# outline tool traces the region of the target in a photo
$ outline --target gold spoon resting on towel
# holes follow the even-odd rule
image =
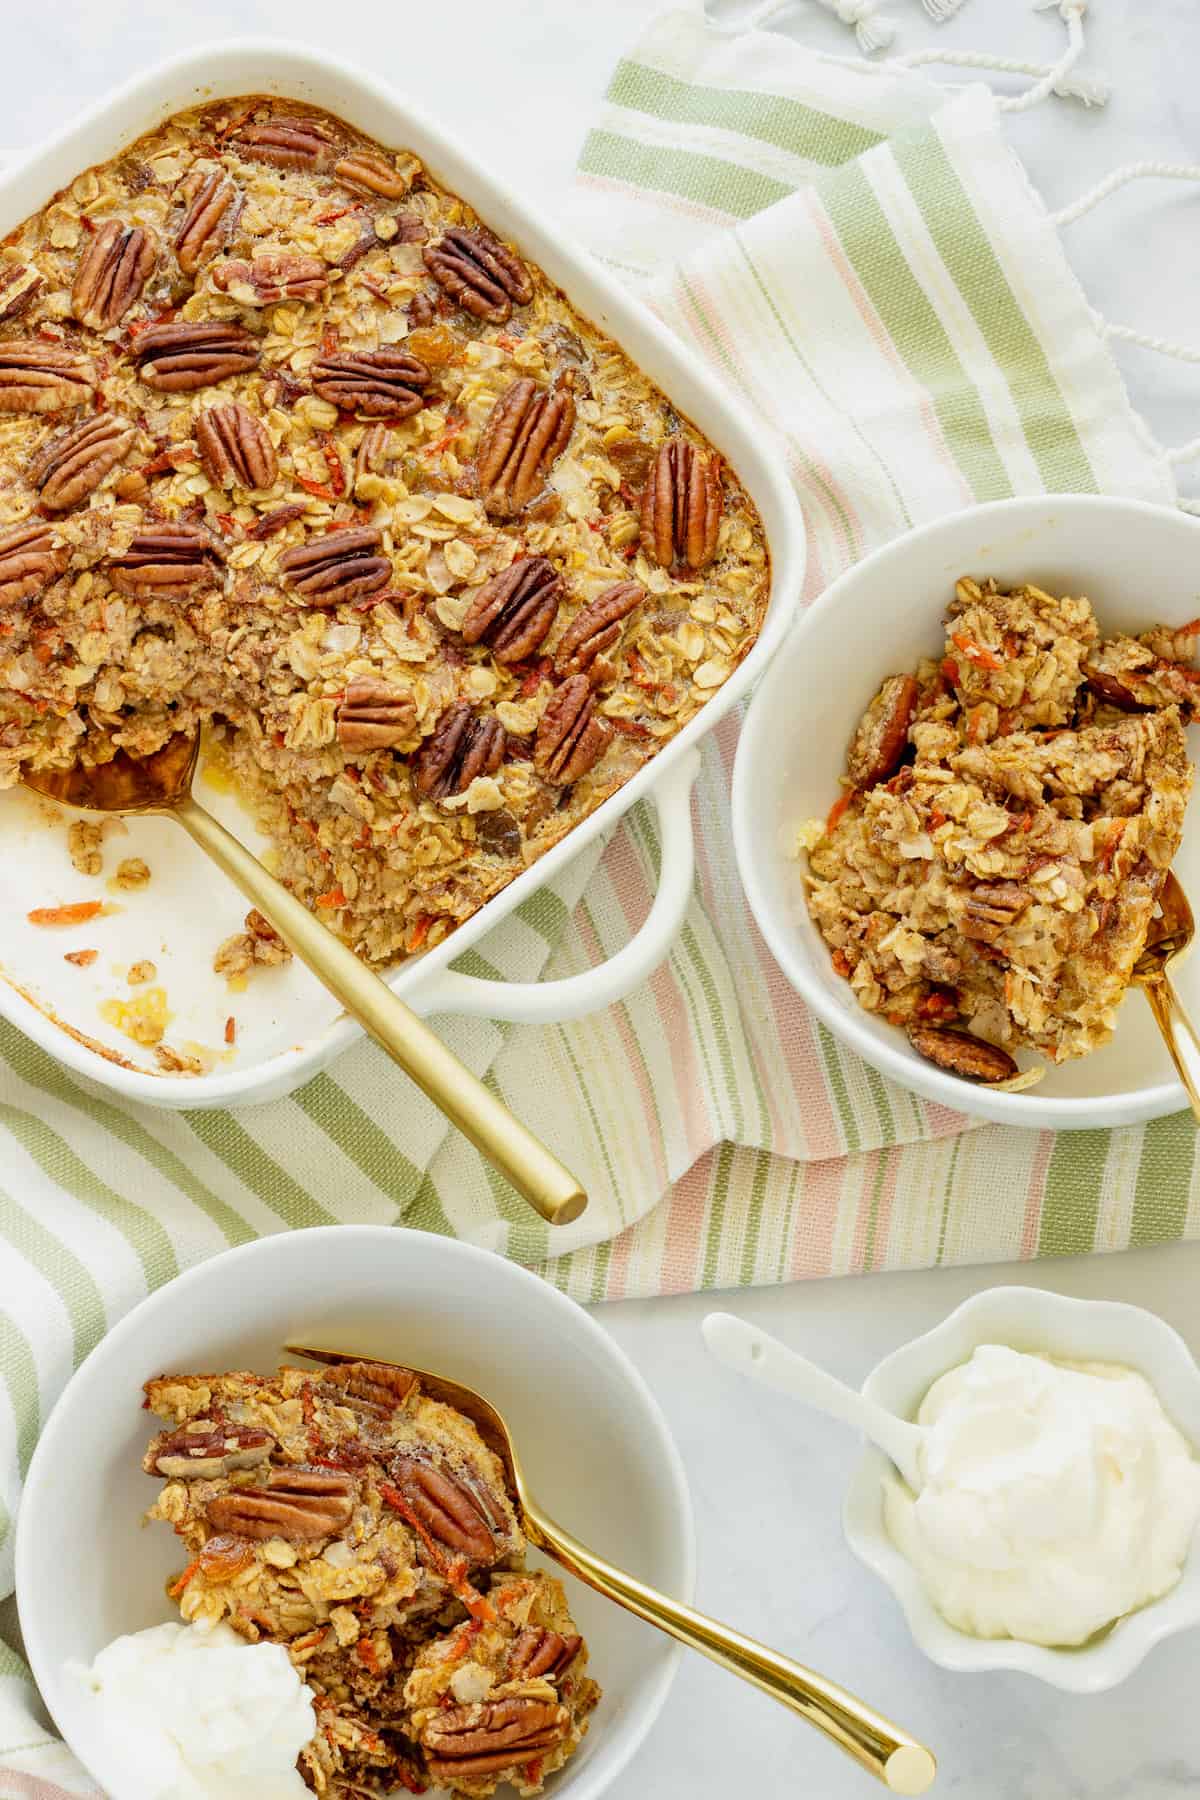
[[[1176,992],[1168,974],[1168,965],[1190,946],[1195,935],[1195,922],[1188,898],[1173,872],[1168,871],[1158,897],[1159,914],[1151,921],[1145,945],[1135,965],[1131,980],[1142,988],[1186,1092],[1195,1118],[1200,1122],[1200,1039]]]
[[[368,1360],[415,1374],[426,1393],[466,1415],[501,1462],[524,1535],[528,1541],[598,1592],[788,1707],[828,1737],[893,1793],[910,1797],[923,1794],[935,1780],[936,1760],[927,1748],[844,1689],[811,1670],[660,1593],[588,1549],[543,1511],[529,1490],[509,1429],[500,1413],[476,1391],[445,1378],[373,1356],[288,1344],[286,1353],[328,1366]]]
[[[196,800],[191,790],[200,747],[199,734],[179,733],[151,757],[136,760],[119,750],[109,761],[24,774],[25,785],[65,805],[85,811],[109,814],[162,813],[176,820],[263,915],[314,975],[548,1223],[563,1226],[581,1216],[588,1199],[576,1178],[448,1049],[430,1027]]]

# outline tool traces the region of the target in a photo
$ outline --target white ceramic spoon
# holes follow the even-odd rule
[[[889,1457],[914,1493],[922,1487],[919,1452],[926,1434],[924,1429],[902,1419],[767,1334],[732,1314],[715,1312],[703,1319],[702,1332],[709,1350],[726,1366],[859,1429],[865,1436]]]

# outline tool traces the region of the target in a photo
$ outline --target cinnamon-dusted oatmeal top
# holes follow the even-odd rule
[[[502,243],[409,154],[372,143],[338,120],[298,103],[247,98],[183,113],[63,191],[0,246],[0,786],[18,780],[22,768],[158,747],[173,730],[214,719],[232,775],[276,843],[280,875],[361,951],[381,962],[435,943],[623,784],[716,691],[751,648],[765,614],[769,566],[760,521],[732,472],[616,347],[577,314],[517,245]]]

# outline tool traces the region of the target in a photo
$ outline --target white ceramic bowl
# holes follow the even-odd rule
[[[458,144],[447,125],[453,102],[439,93],[437,124],[407,97],[329,53],[285,42],[246,40],[209,45],[142,73],[32,154],[0,171],[0,236],[79,174],[181,108],[246,93],[276,94],[318,104],[387,144],[410,148],[492,226],[526,250],[583,314],[615,339],[726,457],[759,508],[772,556],[772,585],[763,631],[747,658],[688,725],[600,808],[439,945],[393,971],[389,983],[420,1013],[459,1013],[531,1023],[559,1021],[602,1009],[638,986],[662,962],[678,932],[692,892],[691,788],[699,768],[698,742],[756,681],[792,621],[804,574],[805,536],[802,514],[786,472],[732,394],[681,340],[535,207],[517,198]],[[172,1041],[218,1044],[229,1008],[226,984],[210,968],[215,945],[241,925],[246,901],[168,819],[131,819],[121,855],[143,854],[155,876],[144,892],[123,894],[121,915],[105,921],[104,956],[88,971],[63,964],[61,937],[25,923],[30,897],[70,893],[73,881],[62,829],[46,830],[43,804],[18,790],[0,796],[0,1013],[68,1067],[130,1099],[179,1109],[223,1106],[275,1099],[324,1067],[361,1032],[298,961],[256,986],[254,1006],[242,1008],[233,1055],[211,1074],[187,1082],[167,1077],[97,1012],[100,1001],[123,990],[111,973],[152,951],[173,1010]],[[653,798],[663,839],[659,888],[653,908],[630,942],[606,964],[553,982],[505,983],[449,967],[642,797]],[[256,847],[261,841],[235,798],[201,791],[227,825]],[[111,1062],[61,1028],[57,1018],[127,1060]]]
[[[862,1385],[864,1394],[906,1419],[914,1419],[927,1390],[940,1375],[968,1359],[979,1344],[994,1343],[1074,1360],[1107,1362],[1138,1369],[1154,1387],[1167,1413],[1193,1445],[1200,1446],[1200,1370],[1183,1338],[1155,1314],[1129,1304],[1071,1298],[1029,1287],[994,1287],[968,1299],[935,1329],[901,1347],[881,1362]],[[1102,1639],[1079,1648],[1055,1649],[1015,1641],[976,1639],[950,1625],[933,1606],[915,1570],[892,1543],[884,1522],[883,1480],[893,1467],[880,1450],[868,1447],[849,1486],[843,1517],[845,1534],[852,1551],[888,1585],[899,1600],[916,1643],[938,1665],[955,1671],[1016,1670],[1073,1693],[1097,1693],[1113,1687],[1135,1670],[1155,1643],[1200,1623],[1200,1542],[1195,1541],[1180,1581],[1169,1594],[1123,1619]]]
[[[18,1521],[16,1555],[18,1603],[28,1659],[59,1730],[107,1794],[122,1800],[122,1769],[89,1723],[62,1669],[68,1660],[89,1660],[113,1637],[172,1617],[162,1585],[181,1558],[169,1529],[140,1523],[156,1489],[139,1466],[152,1423],[140,1406],[141,1382],[166,1370],[273,1369],[286,1340],[310,1341],[414,1363],[470,1384],[499,1406],[512,1428],[534,1492],[583,1541],[666,1592],[690,1600],[694,1577],[693,1517],[683,1469],[660,1410],[630,1361],[585,1311],[545,1282],[496,1256],[450,1239],[401,1229],[344,1226],[267,1237],[201,1264],[146,1299],[105,1338],[72,1379],[46,1425],[31,1465]],[[671,1641],[569,1579],[574,1615],[587,1637],[604,1696],[584,1745],[552,1788],[558,1800],[597,1800],[647,1734],[663,1704],[682,1652]]]
[[[733,783],[733,827],[741,880],[766,941],[793,986],[830,1029],[882,1073],[947,1106],[1005,1123],[1050,1128],[1108,1127],[1152,1118],[1180,1109],[1187,1101],[1142,997],[1127,996],[1113,1041],[1092,1055],[1050,1069],[1039,1084],[1022,1093],[995,1092],[943,1072],[914,1052],[902,1031],[863,1009],[837,972],[805,906],[801,862],[793,855],[798,825],[829,812],[857,720],[886,675],[912,669],[921,655],[941,655],[943,614],[957,576],[965,573],[1036,583],[1051,592],[1087,595],[1104,630],[1139,632],[1158,622],[1179,626],[1200,614],[1200,519],[1135,501],[1085,496],[1050,496],[993,503],[952,515],[887,544],[836,581],[799,621],[754,695],[740,741]],[[1194,799],[1176,870],[1191,895],[1200,897],[1200,807]],[[1194,1016],[1200,1012],[1200,958],[1181,966],[1177,986]],[[1192,755],[1200,753],[1200,734],[1192,730]]]

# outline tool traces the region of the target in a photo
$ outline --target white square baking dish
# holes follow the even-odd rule
[[[532,1022],[559,1021],[607,1006],[637,985],[663,959],[681,923],[692,887],[690,792],[699,765],[697,743],[751,688],[791,624],[801,589],[806,541],[800,508],[774,446],[706,368],[645,308],[529,205],[515,198],[407,100],[346,64],[283,41],[233,41],[190,52],[132,81],[52,141],[0,176],[0,236],[44,204],[55,191],[174,113],[207,100],[260,92],[304,100],[327,109],[390,146],[410,148],[499,233],[514,240],[556,281],[579,310],[611,335],[727,458],[758,508],[772,555],[772,584],[763,632],[746,660],[686,728],[601,807],[441,944],[391,973],[390,985],[421,1013],[456,1012]],[[106,921],[105,955],[90,971],[64,966],[60,936],[27,924],[26,912],[69,884],[64,830],[47,830],[46,803],[20,789],[0,796],[0,1013],[68,1067],[128,1098],[179,1108],[227,1106],[273,1099],[319,1071],[360,1032],[297,963],[261,982],[239,1020],[237,1046],[212,1074],[183,1080],[126,1064],[129,1042],[99,1018],[97,1002],[112,992],[111,966],[153,956],[170,997],[173,1042],[217,1043],[231,1005],[226,984],[210,970],[213,945],[240,926],[246,902],[167,819],[131,819],[119,852],[144,856],[155,876],[143,893],[122,894],[122,912]],[[629,945],[607,963],[569,980],[514,985],[465,975],[449,967],[643,796],[654,798],[663,842],[660,884],[652,909]],[[234,798],[207,790],[203,800],[249,843],[254,829]],[[112,1061],[86,1039],[111,1048]]]

